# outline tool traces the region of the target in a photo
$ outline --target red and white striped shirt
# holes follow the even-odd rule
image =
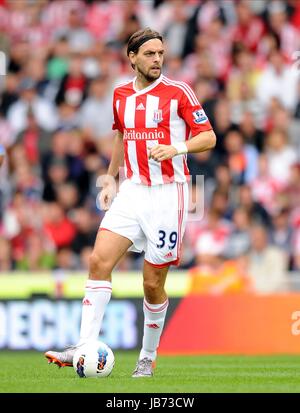
[[[113,129],[117,129],[123,134],[124,148],[125,176],[133,182],[148,185],[154,185],[175,182],[187,182],[189,174],[185,155],[179,155],[169,160],[158,162],[148,158],[148,152],[150,148],[158,144],[170,145],[188,140],[190,136],[195,136],[201,132],[210,130],[212,127],[205,113],[191,88],[185,83],[171,80],[162,75],[149,86],[141,90],[136,90],[134,79],[115,88],[113,102],[114,120]]]

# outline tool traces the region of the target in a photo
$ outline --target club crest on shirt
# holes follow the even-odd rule
[[[197,124],[205,123],[208,119],[203,109],[199,109],[193,112],[194,122]]]
[[[159,110],[154,110],[153,121],[157,123],[161,122],[163,120],[162,115],[162,109],[157,109]]]

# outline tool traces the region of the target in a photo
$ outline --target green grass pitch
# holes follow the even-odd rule
[[[43,353],[33,352],[18,352],[0,351],[0,393],[160,393],[250,393],[268,392],[279,393],[300,392],[300,357],[284,355],[280,356],[184,356],[159,356],[154,378],[136,379],[131,378],[131,374],[134,368],[137,356],[137,352],[115,352],[116,363],[113,372],[108,378],[96,379],[80,379],[72,368],[59,368],[54,365],[48,365]]]

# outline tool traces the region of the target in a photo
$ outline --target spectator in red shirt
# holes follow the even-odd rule
[[[68,247],[70,246],[76,234],[76,230],[75,226],[64,214],[62,207],[58,203],[55,202],[47,204],[44,219],[44,228],[49,237],[53,240],[55,245],[57,248]]]
[[[232,40],[244,43],[247,48],[253,52],[256,52],[259,43],[265,31],[264,23],[259,17],[254,15],[251,9],[251,2],[246,0],[242,0],[236,3],[237,23],[233,30],[232,35]]]

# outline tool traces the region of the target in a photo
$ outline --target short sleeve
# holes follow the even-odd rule
[[[205,112],[191,88],[185,83],[183,88],[182,86],[182,94],[179,105],[179,114],[184,120],[190,128],[192,137],[195,136],[201,132],[207,131],[212,129],[210,122]]]
[[[120,100],[117,98],[116,93],[117,92],[114,92],[113,101],[113,116],[114,118],[112,128],[114,130],[118,130],[122,133],[123,133],[123,129],[122,125],[120,121],[119,114],[119,108]]]

